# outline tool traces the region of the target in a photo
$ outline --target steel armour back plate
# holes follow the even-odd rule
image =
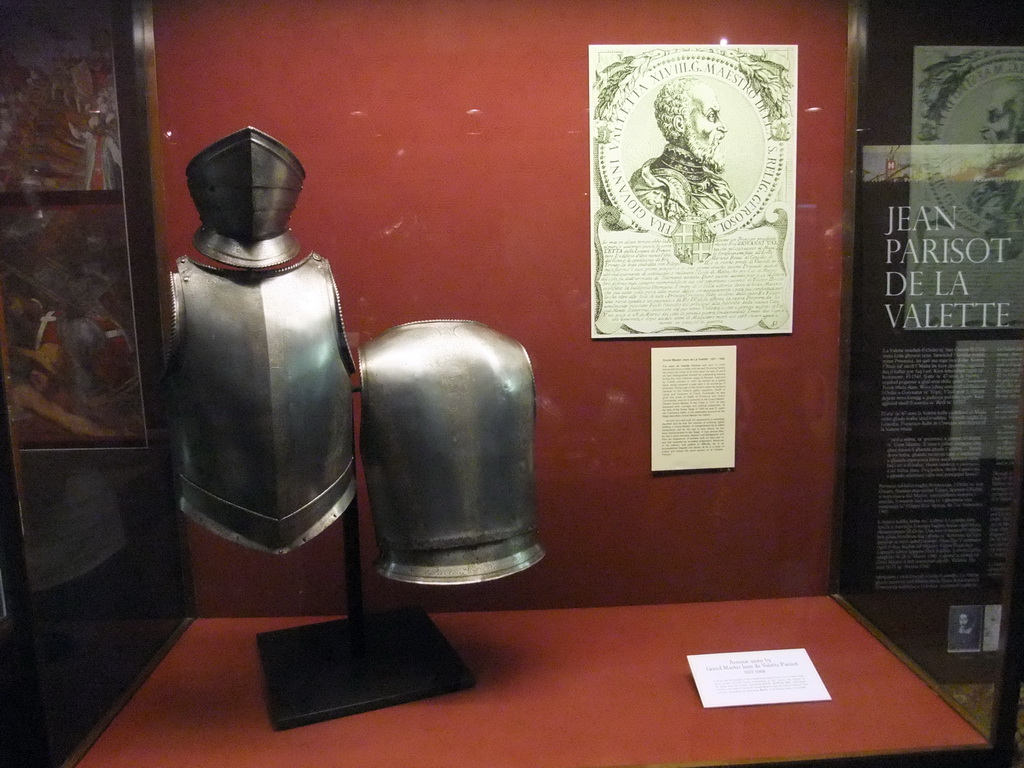
[[[503,577],[531,566],[544,556],[536,536],[533,464],[534,384],[529,359],[521,344],[477,322],[456,320],[414,322],[393,328],[360,347],[361,395],[361,448],[372,514],[381,554],[376,567],[383,576],[401,581],[441,584],[473,583]]]

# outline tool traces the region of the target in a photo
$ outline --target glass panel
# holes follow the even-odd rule
[[[1018,450],[1024,317],[1024,121],[1024,41],[1005,4],[972,5],[970,13],[927,14],[881,2],[868,2],[867,37],[858,118],[858,178],[847,481],[840,591],[846,599],[929,675],[986,732],[992,724],[994,694],[1002,677],[1007,556],[1019,510],[1021,460]]]
[[[178,553],[166,544],[177,540],[176,522],[167,512],[171,492],[166,451],[154,449],[35,450],[21,452],[26,556],[36,629],[36,643],[52,752],[58,759],[66,756],[129,686],[177,626],[184,611]]]
[[[63,764],[103,720],[180,625],[186,613],[178,524],[173,499],[169,456],[155,417],[147,418],[144,395],[156,389],[151,357],[159,359],[156,290],[148,284],[155,261],[153,243],[134,242],[128,215],[150,216],[133,201],[122,173],[124,141],[146,127],[122,122],[117,103],[125,76],[114,64],[122,62],[128,20],[115,17],[108,2],[10,4],[0,0],[4,19],[0,32],[5,74],[0,80],[0,287],[5,325],[7,414],[19,460],[20,514],[36,653],[51,763]]]

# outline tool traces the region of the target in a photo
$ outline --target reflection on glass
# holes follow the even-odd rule
[[[28,510],[24,517],[25,550],[30,588],[44,616],[53,614],[48,605],[58,606],[57,612],[69,616],[99,617],[108,612],[116,614],[116,600],[110,600],[110,588],[89,589],[90,580],[103,581],[101,574],[114,569],[125,551],[126,539],[118,500],[110,481],[93,464],[71,467],[62,477],[48,477],[45,486],[33,488]]]
[[[177,553],[165,544],[177,537],[174,515],[168,512],[171,493],[166,450],[95,450],[22,452],[23,514],[26,565],[36,627],[36,643],[53,755],[67,755],[125,690],[174,629],[185,608]]]
[[[155,307],[137,307],[139,265],[153,254],[129,237],[126,219],[139,196],[123,192],[121,130],[135,132],[138,126],[122,124],[115,81],[114,11],[108,0],[41,0],[31,3],[3,2],[0,42],[5,71],[0,83],[0,302],[5,324],[7,400],[12,436],[19,453],[20,508],[32,624],[51,764],[62,765],[117,703],[180,625],[187,611],[168,451],[151,445],[143,410],[143,381],[139,370],[138,339],[157,324]],[[5,611],[0,580],[0,617]]]

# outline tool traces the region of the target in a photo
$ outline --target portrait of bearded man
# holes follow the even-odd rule
[[[667,221],[706,221],[719,219],[737,208],[737,199],[722,174],[721,143],[727,131],[721,118],[719,101],[715,92],[703,78],[684,77],[669,82],[659,91],[654,104],[655,120],[667,144],[661,155],[646,162],[632,174],[630,185],[638,200],[654,214]]]

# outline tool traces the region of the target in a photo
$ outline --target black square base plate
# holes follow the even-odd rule
[[[275,729],[282,730],[417,700],[472,687],[475,681],[472,674],[425,612],[417,607],[365,615],[365,651],[358,655],[353,652],[348,618],[258,634],[257,642],[264,673],[270,718]]]

